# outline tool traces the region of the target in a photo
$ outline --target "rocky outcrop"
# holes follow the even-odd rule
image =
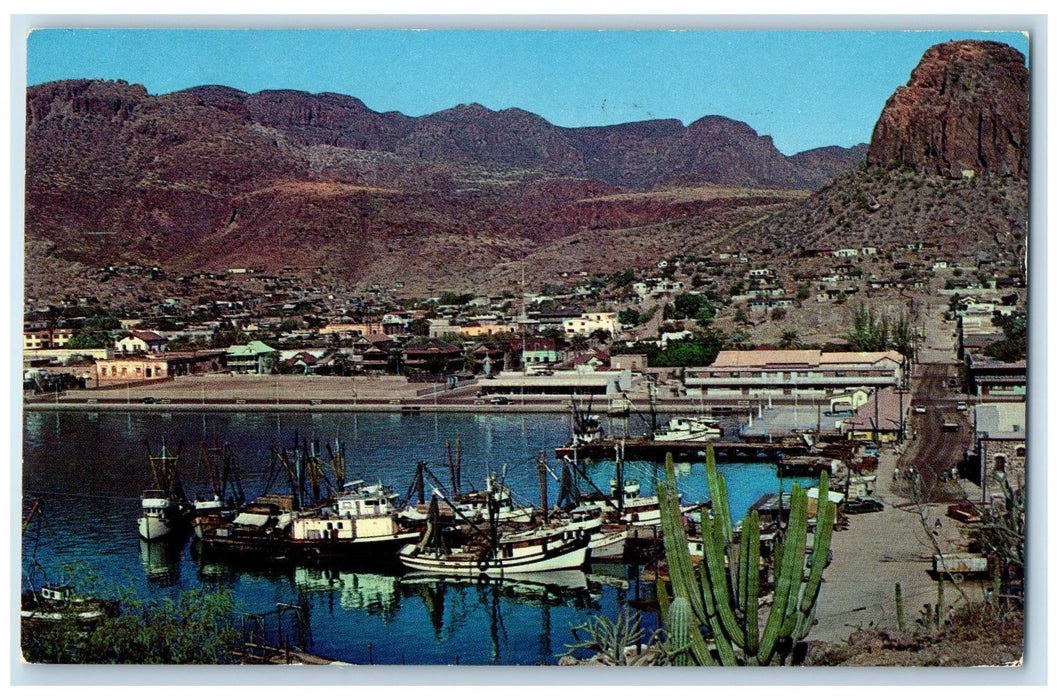
[[[934,46],[926,52],[905,86],[900,87],[888,101],[874,130],[867,156],[868,166],[905,167],[922,173],[957,178],[967,174],[1027,177],[1029,169],[1029,76],[1023,54],[1008,45],[985,41],[954,41]]]

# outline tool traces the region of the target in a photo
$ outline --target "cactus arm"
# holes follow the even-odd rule
[[[671,599],[664,580],[658,578],[655,583],[655,588],[656,594],[659,604],[660,613],[663,620],[668,620],[668,611],[671,604]]]
[[[666,619],[670,660],[672,666],[691,666],[691,619],[693,615],[690,604],[685,597],[676,597],[668,606],[668,610],[664,617]]]
[[[667,453],[665,484],[658,484],[659,505],[662,513],[663,540],[674,597],[683,597],[688,600],[696,617],[702,622],[707,618],[701,595],[690,559],[686,535],[679,506],[672,455]]]
[[[798,606],[804,578],[805,562],[805,553],[807,545],[807,492],[799,487],[794,490],[796,497],[792,497],[790,522],[791,548],[787,550],[793,559],[792,570],[791,590],[783,617],[783,623],[780,629],[780,636],[785,637],[793,635],[798,621]]]
[[[826,567],[837,509],[827,496],[827,479],[825,473],[821,475],[819,490],[820,498],[817,516],[809,576],[800,602],[799,617],[795,637],[799,640],[807,636],[814,622],[814,615],[822,580],[823,571]]]
[[[720,619],[709,579],[707,567],[703,564],[699,569],[702,588],[704,595],[707,612],[709,617],[708,622],[716,647],[721,665],[726,666],[737,666],[738,662],[730,640],[724,633],[723,624]]]
[[[740,610],[747,610],[747,593],[749,581],[748,580],[750,574],[749,557],[749,538],[746,530],[747,526],[748,516],[743,522],[743,526],[739,545],[738,562],[738,574],[736,578],[737,583],[736,588],[737,605]]]
[[[787,608],[791,595],[796,600],[803,571],[803,566],[806,522],[804,517],[806,501],[806,496],[796,483],[791,494],[791,515],[779,573],[777,578],[773,600],[761,639],[757,656],[758,662],[762,665],[770,665],[780,633],[786,621]]]
[[[714,515],[722,526],[721,530],[725,543],[730,543],[732,539],[731,521],[728,497],[726,487],[726,480],[717,472],[714,449],[708,444],[706,454],[706,469],[707,483],[713,508]]]
[[[714,519],[703,518],[703,543],[706,551],[703,566],[707,567],[711,593],[715,601],[718,615],[722,624],[722,629],[713,629],[714,636],[725,634],[735,646],[741,646],[745,643],[744,632],[736,620],[732,605],[721,530],[722,525],[716,523]]]
[[[745,561],[746,579],[743,593],[745,602],[742,607],[744,611],[745,639],[745,650],[747,659],[755,657],[759,646],[759,582],[760,564],[759,515],[757,511],[752,511],[743,522],[742,535],[745,553],[743,557]]]

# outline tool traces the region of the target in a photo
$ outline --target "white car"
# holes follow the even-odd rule
[[[925,414],[926,410],[925,406],[922,405],[918,405],[914,407],[914,413],[919,414]]]
[[[956,410],[959,411],[966,411],[968,407],[967,408],[967,404],[964,402],[958,402],[956,406]]]

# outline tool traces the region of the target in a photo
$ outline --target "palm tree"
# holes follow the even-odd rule
[[[781,349],[797,349],[800,345],[799,333],[794,329],[787,329],[782,332],[781,339],[777,346]]]

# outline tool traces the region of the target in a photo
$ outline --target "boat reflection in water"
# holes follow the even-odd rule
[[[601,586],[591,583],[583,571],[577,569],[523,574],[513,574],[499,578],[482,577],[475,579],[448,577],[426,572],[417,572],[405,575],[399,581],[402,595],[421,597],[437,639],[453,637],[472,620],[479,621],[486,617],[490,644],[489,661],[497,663],[512,644],[527,645],[535,638],[541,658],[554,658],[556,651],[552,647],[552,611],[559,607],[595,611],[600,609]],[[525,620],[504,618],[524,618],[526,610],[531,608],[539,609],[539,633],[530,637],[520,637],[520,630],[525,629]],[[509,623],[513,631],[508,634]]]
[[[300,592],[314,594],[334,592],[339,593],[338,604],[342,610],[363,610],[390,618],[399,606],[400,599],[398,587],[398,577],[391,574],[316,568],[299,566],[294,569],[294,584]]]
[[[158,540],[139,540],[140,558],[148,580],[153,585],[165,588],[180,585],[180,572],[182,557],[187,541],[187,537],[177,537]]]

